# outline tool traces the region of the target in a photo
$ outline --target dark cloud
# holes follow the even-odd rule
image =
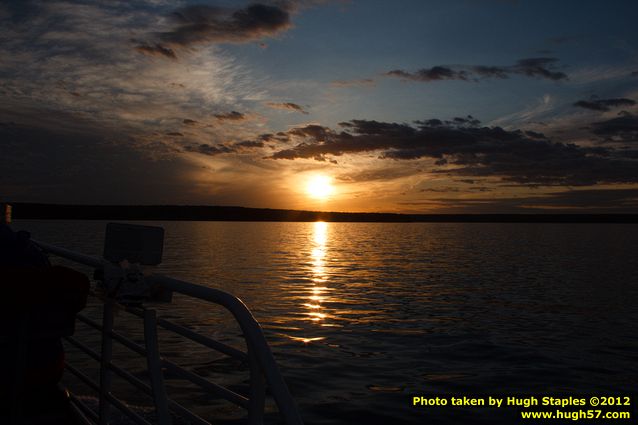
[[[526,132],[525,130],[525,135],[531,138],[536,139],[545,139],[546,137],[543,133],[535,132],[536,131],[527,130]]]
[[[141,53],[149,56],[153,56],[166,57],[172,59],[177,59],[175,52],[170,48],[157,43],[153,45],[143,43],[136,46],[134,49]]]
[[[555,58],[543,57],[522,59],[510,66],[461,65],[449,66],[435,66],[431,68],[426,68],[413,72],[398,69],[387,72],[384,75],[408,80],[426,82],[445,80],[477,81],[490,78],[506,79],[511,75],[520,75],[557,81],[568,79],[567,74],[553,69],[558,60]]]
[[[190,125],[194,125],[198,123],[197,121],[190,119],[183,119],[183,124]]]
[[[418,120],[414,123],[421,125],[431,127],[435,127],[443,125],[444,123],[442,120],[438,119],[430,119],[422,121]]]
[[[431,187],[420,189],[419,192],[424,193],[458,193],[477,192],[481,192],[481,193],[493,191],[493,189],[485,186],[477,186],[475,185],[470,187],[447,186],[439,187]]]
[[[324,140],[329,137],[331,130],[326,127],[319,125],[314,124],[310,124],[303,127],[295,128],[289,130],[288,134],[296,136],[307,137],[311,138],[315,140]],[[342,125],[349,125],[349,123],[342,123]]]
[[[308,112],[301,106],[297,104],[289,102],[282,103],[268,102],[267,105],[268,106],[274,109],[277,109],[293,111],[299,112],[304,114],[308,114]]]
[[[451,120],[453,121],[447,121],[443,122],[447,125],[464,126],[477,126],[480,124],[480,120],[477,119],[470,115],[469,115],[465,117],[456,117]]]
[[[591,185],[604,182],[611,183],[638,182],[638,162],[624,156],[622,150],[582,147],[577,145],[553,142],[540,133],[527,133],[520,130],[508,130],[498,127],[480,127],[477,120],[469,116],[448,121],[436,120],[417,121],[416,126],[405,124],[380,122],[372,120],[357,120],[341,123],[342,131],[314,124],[292,129],[285,133],[288,142],[297,143],[293,147],[277,151],[269,158],[290,160],[305,158],[326,161],[329,157],[378,151],[380,159],[405,160],[432,159],[437,162],[430,172],[467,177],[498,177],[505,181],[526,185]]]
[[[283,132],[279,132],[275,134],[270,133],[262,134],[258,136],[256,138],[258,142],[286,142],[290,139],[289,138],[288,134]]]
[[[227,113],[216,114],[214,115],[217,119],[222,121],[226,120],[235,121],[240,121],[246,119],[246,118],[245,114],[236,111],[232,111]]]
[[[525,76],[544,78],[552,80],[560,80],[567,79],[567,75],[563,72],[553,71],[549,68],[559,59],[544,57],[538,58],[528,58],[519,60],[511,69],[513,73],[527,75]]]
[[[638,143],[638,116],[622,111],[625,113],[621,112],[618,117],[593,123],[590,128],[593,133],[606,139],[606,140],[613,141],[634,143]]]
[[[483,78],[497,78],[504,79],[508,78],[508,72],[505,68],[496,66],[474,66],[470,69],[476,74]]]
[[[427,82],[441,80],[468,80],[468,72],[463,70],[456,71],[446,66],[436,66],[434,67],[421,69],[413,73],[398,69],[387,72],[385,75],[409,80]]]
[[[260,148],[264,147],[264,142],[260,140],[256,141],[247,140],[245,141],[238,142],[233,145],[233,147],[246,148],[250,149],[251,148]]]
[[[215,156],[221,154],[234,152],[234,150],[224,145],[216,146],[209,144],[204,143],[200,144],[196,144],[188,145],[184,147],[184,151],[198,153],[211,156]]]
[[[613,99],[604,99],[582,100],[575,102],[572,106],[598,111],[608,111],[612,108],[623,107],[628,106],[632,106],[637,103],[633,100],[625,98],[615,98]]]
[[[436,188],[428,188],[420,189],[419,192],[424,193],[442,193],[459,192],[461,189],[457,187],[438,187]]]
[[[633,71],[630,75],[633,77],[638,77],[638,71]]]
[[[166,135],[174,137],[183,137],[184,135],[182,133],[178,132],[170,132],[166,133]]]
[[[206,5],[197,5],[184,7],[175,11],[171,16],[176,25],[175,29],[160,34],[161,42],[174,46],[190,46],[194,44],[209,42],[218,43],[228,42],[235,43],[248,42],[275,35],[290,28],[291,24],[287,3],[282,3],[282,6],[259,4],[252,4],[242,9],[230,9]]]

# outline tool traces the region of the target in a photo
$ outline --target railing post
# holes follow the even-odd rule
[[[265,401],[265,378],[260,367],[256,356],[254,347],[250,341],[247,341],[247,350],[250,374],[250,388],[248,412],[248,425],[263,425],[263,416]]]
[[[113,331],[114,309],[114,301],[111,297],[106,297],[103,308],[102,340],[101,347],[100,376],[99,409],[99,425],[108,425],[108,419],[110,408],[110,403],[107,398],[107,394],[109,394],[111,389],[111,372],[109,369],[112,359],[112,341],[111,332]]]
[[[148,372],[151,383],[158,424],[161,425],[171,425],[172,422],[168,408],[168,399],[165,390],[159,352],[157,332],[157,320],[155,310],[147,310],[144,310],[144,336],[147,354],[147,362]]]
[[[303,421],[300,415],[295,402],[291,395],[285,382],[279,372],[277,365],[259,324],[241,300],[229,293],[208,287],[159,275],[152,275],[147,277],[152,282],[170,290],[222,305],[232,314],[239,324],[247,344],[251,344],[267,383],[286,425],[303,425]]]

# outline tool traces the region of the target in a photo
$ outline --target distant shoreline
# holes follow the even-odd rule
[[[238,221],[305,222],[323,221],[330,222],[399,222],[500,223],[638,223],[638,214],[550,214],[546,213],[530,214],[413,214],[329,212],[237,207],[217,206],[186,206],[164,205],[135,206],[101,205],[76,205],[21,203],[12,203],[14,219],[123,220],[199,221]]]

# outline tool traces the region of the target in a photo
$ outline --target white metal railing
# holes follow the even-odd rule
[[[157,317],[155,309],[119,305],[113,297],[100,297],[104,303],[101,324],[82,314],[76,315],[79,321],[101,332],[101,347],[99,353],[72,336],[64,337],[68,343],[85,353],[100,364],[99,383],[93,380],[73,365],[67,364],[66,369],[86,385],[98,393],[99,406],[96,412],[71,393],[71,402],[77,412],[93,424],[107,425],[110,408],[115,407],[137,424],[153,425],[111,393],[111,380],[113,373],[153,398],[157,425],[172,425],[172,412],[195,424],[210,425],[207,421],[167,396],[164,385],[163,369],[247,410],[249,424],[254,425],[262,424],[265,405],[265,393],[267,385],[276,403],[282,418],[287,425],[303,425],[302,420],[295,403],[282,377],[260,325],[240,299],[227,292],[160,275],[144,276],[145,281],[153,287],[178,293],[222,306],[231,313],[239,325],[246,343],[247,353],[165,319]],[[158,326],[221,353],[247,363],[250,376],[249,394],[243,395],[217,384],[162,357],[159,352],[157,332]],[[150,386],[113,362],[113,340],[146,359]],[[143,319],[144,346],[114,331],[113,326],[115,306]],[[76,252],[42,242],[33,241],[45,252],[98,269],[115,266],[106,260]]]

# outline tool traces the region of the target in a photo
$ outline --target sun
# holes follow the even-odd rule
[[[331,183],[331,178],[327,176],[323,175],[316,175],[311,178],[308,182],[306,187],[306,191],[309,196],[316,199],[323,200],[327,199],[334,191],[334,188]]]

